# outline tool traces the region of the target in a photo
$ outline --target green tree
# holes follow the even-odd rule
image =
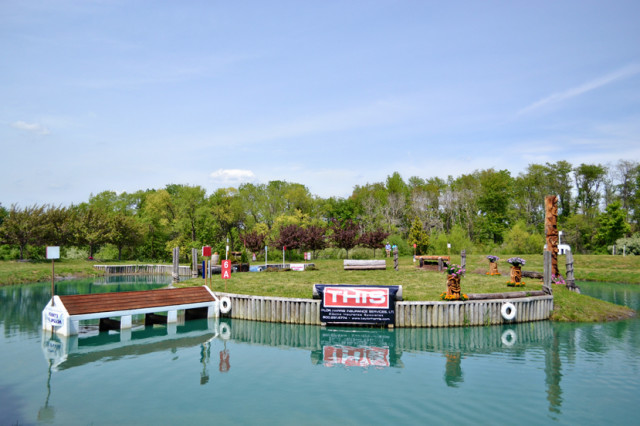
[[[44,234],[44,243],[55,246],[64,246],[71,242],[73,238],[73,226],[74,218],[72,214],[72,209],[60,206],[49,206],[44,212],[43,219],[45,227]]]
[[[135,217],[126,214],[122,212],[115,213],[107,218],[108,236],[107,241],[115,245],[118,250],[118,260],[122,260],[122,251],[124,247],[134,248],[142,240],[143,234],[141,224],[137,221]]]
[[[24,259],[26,251],[28,245],[35,245],[43,243],[46,235],[46,224],[44,220],[45,210],[45,206],[32,205],[21,209],[17,205],[12,205],[0,228],[0,243],[18,246],[20,254],[20,260]]]
[[[0,204],[0,226],[1,226],[4,220],[8,215],[9,213],[6,208],[3,207],[1,203]]]
[[[514,199],[515,217],[524,220],[527,225],[531,225],[540,230],[544,228],[545,209],[544,204],[545,196],[552,195],[549,183],[548,170],[545,166],[534,164],[530,164],[525,173],[521,173],[513,182],[514,186]]]
[[[571,175],[573,171],[573,166],[567,161],[562,160],[555,163],[545,163],[549,190],[545,195],[558,195],[559,197],[558,216],[560,221],[563,221],[569,217],[573,211],[572,205],[573,201],[572,197],[573,185]]]
[[[145,230],[143,233],[143,240],[139,248],[143,257],[151,259],[168,259],[168,253],[164,249],[168,242],[172,237],[171,232],[176,215],[175,208],[172,203],[171,196],[165,189],[148,192],[141,203],[139,214],[141,223]]]
[[[502,252],[510,254],[535,254],[541,252],[545,243],[545,239],[542,234],[530,233],[527,229],[527,224],[523,221],[518,221],[506,234]]]
[[[416,217],[413,222],[411,229],[409,231],[408,240],[408,244],[411,246],[416,245],[416,254],[425,254],[428,252],[429,244],[429,235],[425,231],[422,223],[420,219]]]
[[[174,222],[174,229],[179,232],[185,233],[185,237],[189,238],[192,243],[198,241],[198,232],[202,230],[209,214],[209,207],[205,201],[206,190],[199,186],[177,185],[167,185],[167,192],[171,195],[172,203],[175,207],[176,216]]]
[[[509,217],[509,213],[512,197],[512,179],[508,170],[496,171],[492,169],[484,170],[479,173],[479,180],[480,186],[477,201],[480,213],[480,218],[479,227],[483,234],[489,239],[495,243],[501,243],[503,240],[503,235],[508,228]]]
[[[591,218],[595,217],[599,201],[601,196],[600,192],[600,188],[603,184],[607,171],[606,167],[599,165],[590,165],[584,163],[574,169],[574,174],[577,190],[577,204],[581,213]]]
[[[594,248],[594,239],[597,227],[597,223],[595,219],[589,216],[581,214],[572,214],[565,222],[563,232],[563,240],[572,247],[572,251],[576,253],[588,253]]]
[[[75,210],[74,239],[77,245],[86,245],[89,249],[89,257],[93,259],[94,250],[103,244],[109,242],[109,225],[108,220],[110,216],[97,206],[85,203],[81,203]]]
[[[620,202],[617,201],[608,205],[605,212],[598,217],[598,229],[596,235],[596,242],[602,246],[606,246],[615,244],[616,240],[623,237],[630,232],[630,226],[626,221],[626,213],[622,207]]]
[[[243,209],[243,204],[241,200],[238,196],[238,192],[233,188],[220,188],[210,197],[209,201],[211,214],[210,216],[209,229],[214,230],[210,238],[216,241],[222,241],[229,237],[231,246],[235,248],[240,238],[236,238],[237,232],[242,225],[245,217],[245,213]]]

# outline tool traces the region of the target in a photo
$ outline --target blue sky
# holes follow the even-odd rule
[[[24,1],[0,2],[0,204],[77,204],[104,190],[135,192],[176,183],[203,186],[210,193],[218,188],[280,179],[305,184],[315,196],[349,196],[355,186],[382,181],[395,171],[407,178],[458,175],[488,168],[507,169],[515,176],[533,162],[614,163],[621,159],[640,160],[640,1],[538,1],[534,2],[452,1],[183,1]]]

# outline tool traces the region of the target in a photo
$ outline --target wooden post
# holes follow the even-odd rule
[[[544,256],[543,284],[543,291],[548,294],[552,294],[551,280],[552,268],[552,253],[546,249],[543,254]]]
[[[443,260],[442,257],[438,257],[438,272],[442,272],[444,268],[443,264]]]
[[[54,259],[52,259],[52,271],[51,290],[51,295],[52,293],[51,300],[51,306],[55,306],[55,302],[54,298],[55,292],[55,284],[54,279],[55,275],[54,266]]]
[[[197,263],[198,257],[198,251],[196,248],[192,248],[192,278],[196,278],[198,274],[197,272],[198,266],[198,261]]]
[[[551,273],[556,277],[560,275],[557,263],[558,243],[557,214],[558,207],[557,206],[557,196],[554,195],[545,197],[545,223],[546,245],[546,250],[552,253],[551,262]]]
[[[179,247],[175,247],[173,250],[173,263],[172,278],[172,282],[174,283],[178,283],[179,281]]]
[[[466,250],[463,249],[461,252],[461,265],[462,269],[466,269]]]
[[[580,293],[580,287],[575,285],[574,269],[573,264],[574,260],[572,254],[569,250],[566,255],[566,277],[565,282],[568,289],[575,292]]]
[[[394,268],[397,272],[399,269],[398,250],[397,248],[397,246],[394,250],[393,254],[394,256]]]

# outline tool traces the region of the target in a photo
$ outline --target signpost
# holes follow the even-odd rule
[[[227,259],[226,259],[222,261],[222,266],[221,271],[222,279],[226,280],[231,278],[231,261]],[[227,285],[225,280],[225,293],[227,290]]]
[[[203,246],[202,249],[202,256],[206,258],[207,257],[209,257],[209,260],[207,262],[207,275],[203,274],[205,278],[205,285],[206,283],[206,276],[208,275],[210,279],[210,288],[213,290],[211,266],[212,248],[209,246]]]
[[[54,260],[60,258],[60,246],[47,246],[46,249],[46,258],[52,260],[52,271],[51,288],[52,300],[51,306],[54,306],[55,302],[54,300],[55,290],[55,286],[54,281],[55,273]]]

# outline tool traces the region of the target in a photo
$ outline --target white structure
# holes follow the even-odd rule
[[[214,293],[205,286],[201,286],[210,294],[210,300],[179,304],[167,304],[148,306],[138,304],[135,308],[118,310],[104,310],[96,300],[91,310],[80,313],[74,313],[73,309],[69,310],[65,305],[65,301],[82,295],[68,296],[54,296],[54,305],[50,299],[42,312],[42,328],[64,336],[76,335],[79,331],[79,322],[85,320],[120,317],[120,330],[132,329],[132,315],[151,314],[162,312],[167,312],[167,324],[177,323],[179,310],[207,308],[207,318],[219,317],[220,311],[220,302]],[[137,296],[144,298],[144,293],[159,292],[184,292],[185,289],[167,289],[135,292]],[[104,293],[91,295],[95,298],[102,296],[117,294],[123,295],[125,293]]]

